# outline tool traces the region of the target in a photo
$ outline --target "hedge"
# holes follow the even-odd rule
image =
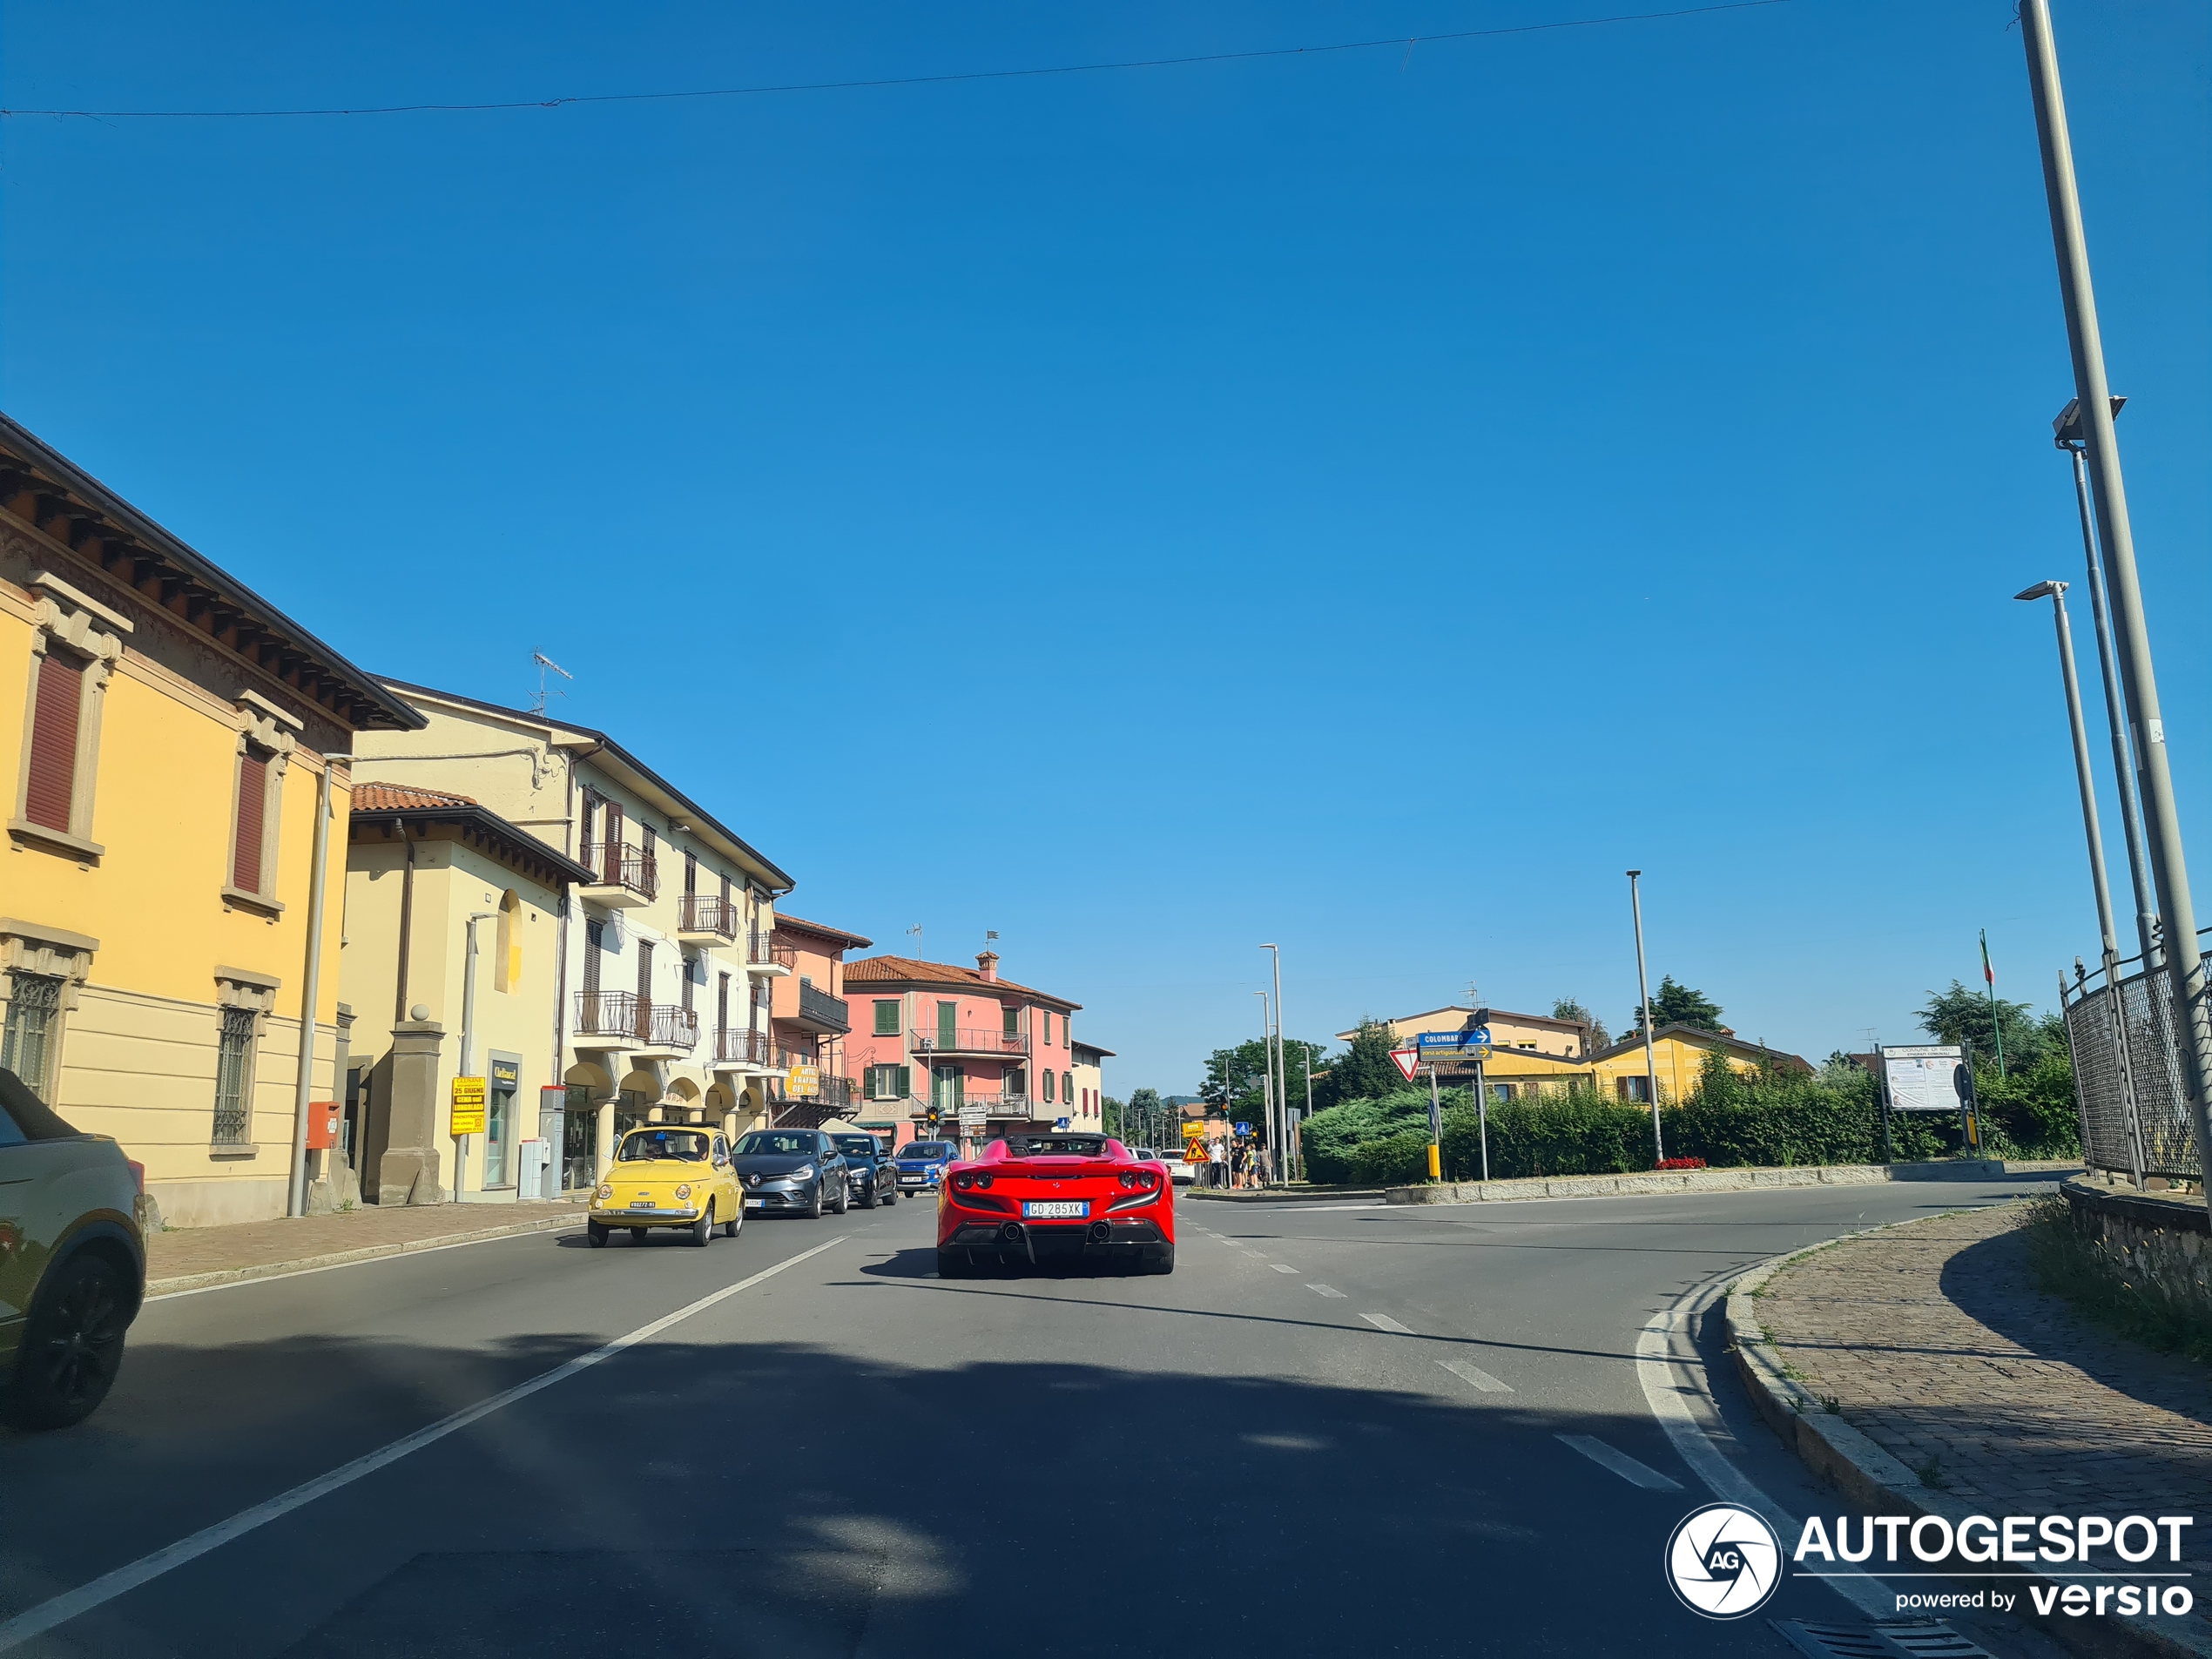
[[[1833,1063],[1815,1073],[1739,1074],[1711,1063],[1687,1100],[1661,1110],[1668,1156],[1702,1158],[1710,1168],[1879,1163],[1884,1152],[1874,1078],[1846,1064]],[[1649,1109],[1579,1089],[1491,1103],[1488,1116],[1489,1171],[1494,1179],[1646,1171],[1655,1167]],[[1353,1101],[1315,1115],[1305,1125],[1305,1150],[1309,1178],[1319,1184],[1392,1184],[1424,1179],[1428,1132],[1426,1091],[1404,1090],[1375,1099]],[[1979,1079],[1986,1156],[2065,1157],[2079,1153],[2069,1070],[2063,1055],[2052,1055],[2026,1074],[2000,1081],[1992,1070]],[[1468,1089],[1445,1091],[1440,1159],[1447,1179],[1478,1179],[1482,1170],[1478,1117]],[[1898,1161],[1946,1157],[1962,1151],[1957,1119],[1948,1116],[1893,1117],[1891,1148]]]

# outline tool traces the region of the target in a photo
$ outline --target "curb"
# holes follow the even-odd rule
[[[1924,1486],[1916,1473],[1784,1374],[1759,1320],[1752,1298],[1778,1271],[1817,1251],[1907,1224],[1901,1222],[1855,1232],[1771,1259],[1747,1271],[1730,1287],[1723,1306],[1729,1351],[1754,1409],[1812,1473],[1833,1485],[1851,1504],[1866,1512],[1938,1516],[1952,1525],[1980,1512],[1964,1501]],[[2075,1651],[2105,1659],[2202,1659],[2212,1655],[2212,1630],[2205,1629],[2201,1608],[2187,1615],[2153,1620],[2112,1614],[2101,1620],[2037,1615],[2024,1599],[2014,1615]],[[2047,1587],[2074,1581],[2038,1575],[2034,1581]]]
[[[583,1218],[581,1210],[577,1217],[543,1217],[527,1222],[287,1260],[148,1280],[143,1293],[145,1298],[341,1265],[389,1257],[578,1225]]]
[[[1352,1200],[1372,1200],[1387,1197],[1387,1190],[1378,1187],[1364,1188],[1323,1188],[1308,1190],[1188,1190],[1181,1196],[1187,1199],[1199,1199],[1211,1203],[1258,1204],[1291,1203],[1305,1204]]]
[[[1982,1180],[2081,1169],[2080,1162],[1996,1160],[1993,1159],[1862,1165],[1765,1167],[1542,1177],[1467,1183],[1434,1183],[1385,1189],[1386,1200],[1393,1204],[1434,1204],[1837,1185],[1862,1185],[1907,1181],[1932,1182]]]

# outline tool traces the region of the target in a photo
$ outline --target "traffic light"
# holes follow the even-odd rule
[[[941,1109],[933,1103],[926,1111],[926,1124],[934,1135],[940,1126],[941,1119]]]

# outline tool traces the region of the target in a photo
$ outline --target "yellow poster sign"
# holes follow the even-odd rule
[[[451,1123],[450,1134],[455,1137],[485,1132],[485,1100],[486,1081],[482,1076],[457,1076],[452,1080]]]
[[[820,1093],[820,1073],[818,1066],[799,1063],[790,1068],[785,1080],[785,1091],[787,1096],[801,1098],[817,1097]]]

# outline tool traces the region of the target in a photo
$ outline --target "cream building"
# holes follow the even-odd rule
[[[341,976],[344,1000],[354,1014],[339,1146],[369,1203],[430,1202],[441,1190],[464,1202],[510,1202],[591,1184],[595,1147],[570,1142],[557,1043],[559,942],[567,893],[593,873],[464,795],[361,781],[355,785],[346,855],[346,932]],[[484,1129],[459,1141],[451,1135],[453,1080],[465,1076],[484,1080]],[[542,1146],[556,1177],[550,1188],[532,1179],[531,1143]],[[428,1062],[414,1073],[395,1064],[396,1052],[408,1045]],[[414,1100],[405,1095],[411,1075],[427,1085]]]
[[[0,863],[0,1059],[79,1129],[113,1136],[144,1170],[147,1192],[170,1224],[190,1226],[278,1217],[308,1204],[314,1155],[305,1147],[341,1071],[340,948],[349,745],[364,731],[401,732],[420,723],[408,706],[244,585],[13,422],[0,417],[0,733],[18,745],[0,761],[10,793]]]
[[[356,749],[355,772],[364,780],[462,795],[585,867],[591,880],[570,887],[555,930],[556,1015],[538,1041],[552,1082],[563,1087],[564,1166],[581,1186],[583,1148],[603,1167],[621,1130],[651,1121],[718,1122],[735,1131],[769,1117],[777,1069],[768,983],[792,972],[792,952],[774,941],[774,900],[792,887],[786,873],[606,733],[421,686],[386,683],[427,721],[420,731],[368,733]]]

